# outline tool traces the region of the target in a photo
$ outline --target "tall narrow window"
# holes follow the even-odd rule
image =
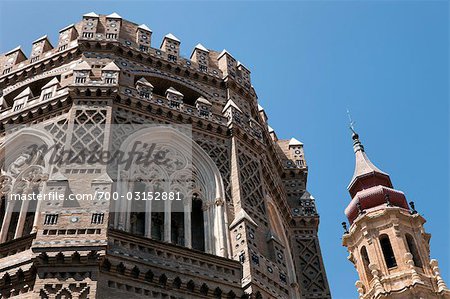
[[[152,207],[151,208],[151,238],[153,239],[162,241],[164,238],[164,224],[165,216],[164,218],[165,205],[165,201],[157,200],[152,200],[151,203]],[[158,185],[155,185],[153,191],[154,198],[159,197],[161,193],[164,189]]]
[[[192,209],[191,222],[192,244],[192,248],[198,250],[205,251],[205,245],[204,238],[205,240],[204,225],[204,219],[202,205],[202,201],[195,196],[192,201]]]
[[[145,205],[146,201],[142,201],[142,195],[146,188],[145,184],[139,181],[134,183],[133,194],[132,208],[130,212],[130,216],[131,232],[135,234],[143,236],[145,233],[145,220],[146,212],[145,214],[146,209]]]
[[[184,213],[182,212],[172,212],[171,215],[171,242],[178,245],[184,246],[185,242],[184,241]]]
[[[370,263],[370,260],[368,255],[367,250],[365,246],[364,245],[361,249],[361,258],[364,266],[364,270],[366,274],[368,282],[369,281],[371,281],[373,277],[373,276],[369,267]]]
[[[406,239],[408,248],[413,257],[414,265],[417,267],[422,267],[422,264],[418,250],[416,246],[416,244],[413,237],[409,234],[406,234]]]
[[[397,265],[394,253],[391,244],[389,237],[385,234],[381,235],[379,239],[382,250],[387,267],[390,268],[396,267]]]
[[[25,219],[22,236],[26,236],[30,234],[31,234],[35,217],[37,205],[37,197],[40,192],[39,188],[35,188],[33,189],[34,199],[29,202]]]
[[[11,216],[8,230],[6,240],[7,241],[13,240],[15,238],[15,234],[18,224],[20,212],[22,204],[22,201],[18,201],[20,202],[15,202],[14,206],[13,211],[11,214]]]
[[[3,195],[0,200],[0,228],[3,224],[4,218],[5,218],[6,210],[6,203],[7,205],[6,197],[7,196]]]

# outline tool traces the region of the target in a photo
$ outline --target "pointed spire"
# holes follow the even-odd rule
[[[27,88],[23,90],[20,94],[15,97],[14,100],[19,99],[25,97],[33,96],[32,92],[30,88],[31,87],[27,87]]]
[[[180,40],[171,33],[169,33],[163,38],[165,38],[177,41],[178,42],[180,42]]]
[[[111,61],[111,62],[102,68],[102,71],[120,71],[120,68],[113,62],[115,61]]]
[[[82,62],[76,65],[74,69],[76,71],[91,70],[91,68],[89,64],[85,61],[82,61]]]
[[[51,87],[60,83],[56,77],[53,78],[53,79],[46,84],[41,88],[43,90]]]
[[[141,84],[151,88],[155,87],[143,77],[141,78],[135,83],[140,84]]]
[[[152,32],[152,31],[147,25],[143,24],[142,23],[139,27],[138,25],[138,29],[141,29],[145,31]]]
[[[99,14],[98,16],[95,12],[92,12],[88,13],[82,16],[85,17],[90,17],[99,18]]]
[[[183,97],[184,95],[182,93],[178,91],[174,88],[173,87],[169,87],[166,91],[166,96],[169,92],[170,93]]]
[[[238,110],[238,111],[242,112],[242,111],[235,103],[232,99],[229,99],[226,104],[222,111],[222,113],[224,112],[231,106]]]
[[[198,43],[195,47],[195,49],[197,49],[201,50],[205,52],[209,52],[209,50],[200,43]]]
[[[212,103],[202,96],[201,95],[198,99],[197,97],[196,104],[198,103],[205,104],[211,106],[212,104]]]
[[[121,19],[122,19],[122,17],[116,13],[115,12],[111,14],[106,16],[106,18]]]
[[[358,191],[372,187],[380,185],[392,188],[392,183],[388,174],[382,171],[373,164],[370,160],[365,152],[364,147],[359,138],[359,136],[354,129],[352,124],[351,129],[352,131],[353,147],[355,155],[355,168],[353,176],[350,183],[347,187],[352,197],[354,197]]]
[[[303,143],[299,141],[295,138],[291,138],[289,142],[289,147],[294,146],[299,146],[303,145]]]

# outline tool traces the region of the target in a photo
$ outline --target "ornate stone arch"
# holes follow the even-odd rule
[[[192,175],[192,189],[190,195],[196,192],[201,195],[204,220],[205,238],[205,251],[209,253],[225,257],[229,257],[230,253],[228,236],[227,231],[228,222],[224,207],[225,203],[225,196],[224,187],[221,175],[217,167],[213,161],[203,149],[190,137],[171,127],[159,126],[140,129],[124,140],[120,149],[121,152],[128,153],[133,149],[135,142],[139,142],[159,145],[163,147],[167,150],[171,150],[175,161],[177,156],[191,159],[192,168],[186,168],[178,169],[172,173],[166,169],[158,169],[166,174],[162,176],[176,181],[177,175],[180,176],[190,171]],[[118,173],[120,177],[117,187],[117,191],[123,194],[130,189],[130,179],[136,178],[136,171],[145,170],[140,166],[136,166],[126,169],[125,165],[121,164],[118,167]],[[129,230],[130,226],[130,202],[119,201],[115,209],[121,212],[115,218],[114,226],[119,229]],[[185,217],[188,213],[190,203],[190,199],[185,202]],[[170,233],[164,232],[164,241],[170,242]],[[170,217],[165,213],[165,225],[170,225]],[[189,236],[186,236],[187,241],[186,246],[190,247]],[[189,218],[184,222],[189,224]],[[185,230],[187,235],[189,230]],[[168,165],[169,168],[174,166]],[[150,230],[147,225],[146,229]],[[146,236],[150,236],[147,232]]]
[[[0,194],[2,197],[12,193],[23,194],[34,192],[37,190],[41,192],[51,172],[50,164],[51,150],[44,149],[51,149],[54,144],[52,137],[42,130],[36,128],[24,127],[6,135],[5,139],[0,149],[1,164],[0,189]],[[21,237],[27,227],[31,228],[31,232],[36,230],[37,225],[40,202],[31,202],[27,200],[20,203],[7,204],[0,233],[0,242],[4,242],[7,239],[8,231],[10,227],[12,212],[18,209],[17,225],[15,229],[14,238]],[[35,205],[35,212],[32,219],[28,219],[27,214],[31,204]],[[43,146],[43,151],[36,150]],[[31,151],[30,146],[35,146]]]
[[[288,280],[291,285],[297,285],[297,281],[296,276],[294,262],[292,256],[289,240],[286,234],[286,229],[283,224],[282,218],[275,203],[271,197],[267,195],[267,205],[269,217],[270,226],[280,240],[283,243],[285,251],[285,257],[287,265],[287,272]]]

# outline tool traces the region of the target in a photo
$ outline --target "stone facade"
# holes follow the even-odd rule
[[[450,293],[440,274],[438,263],[435,259],[430,259],[430,249],[429,242],[431,237],[424,228],[425,219],[416,211],[413,201],[408,205],[404,193],[394,189],[389,175],[376,167],[368,158],[357,134],[353,133],[353,137],[356,160],[355,172],[348,189],[352,199],[345,212],[350,223],[350,228],[343,222],[345,233],[343,237],[343,244],[349,251],[348,259],[353,263],[360,277],[356,284],[360,299],[399,299],[450,298]]]
[[[55,48],[46,37],[35,40],[30,59],[18,48],[0,56],[2,170],[1,175],[0,288],[1,298],[300,298],[331,298],[317,236],[319,219],[314,197],[306,190],[308,168],[304,157],[303,144],[295,139],[281,141],[268,125],[266,112],[258,105],[248,69],[227,51],[217,52],[197,44],[189,59],[180,56],[181,41],[172,34],[165,35],[160,48],[154,47],[150,28],[123,19],[115,13],[107,16],[90,13],[83,16],[81,22],[62,28]],[[22,204],[18,212],[12,213],[13,206],[5,203],[9,193],[56,192],[66,195],[129,188],[115,184],[122,174],[107,167],[50,167],[46,156],[25,166],[26,149],[29,145],[102,147],[108,149],[127,142],[131,135],[125,130],[106,131],[107,125],[118,124],[134,128],[146,123],[161,124],[188,124],[192,126],[192,145],[193,167],[198,170],[193,179],[197,185],[204,226],[198,232],[189,228],[196,220],[185,214],[184,226],[177,228],[184,234],[175,236],[174,217],[169,211],[154,221],[151,211],[145,215],[142,226],[137,224],[141,216],[127,212],[121,207],[120,213],[113,213],[106,202],[83,202],[77,206],[37,203],[37,213],[30,212],[28,204]],[[174,132],[161,130],[155,135],[147,135],[148,140],[163,138],[173,146],[169,150],[177,152],[176,144],[186,141]],[[16,131],[14,125],[40,125],[41,131],[31,127]],[[87,131],[76,131],[76,125],[89,125]],[[164,222],[164,230],[154,233],[159,222]]]

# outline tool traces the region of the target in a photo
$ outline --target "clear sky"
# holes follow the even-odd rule
[[[432,235],[431,257],[439,259],[445,281],[450,285],[449,238],[449,75],[449,1],[294,1],[272,2],[161,1],[157,2],[143,1],[49,1],[2,1],[0,5],[0,53],[21,45],[29,53],[31,41],[47,33],[55,45],[58,31],[66,25],[80,21],[82,14],[92,11],[103,14],[117,12],[123,17],[137,23],[145,23],[154,31],[153,44],[159,46],[162,36],[171,32],[181,39],[182,55],[189,56],[193,47],[199,42],[212,49],[221,50],[225,48],[252,70],[252,82],[269,117],[270,124],[281,138],[295,137],[304,142],[309,169],[308,187],[316,198],[321,217],[320,240],[333,297],[339,299],[357,298],[354,282],[358,279],[353,265],[347,261],[347,254],[341,243],[343,211],[350,199],[346,189],[353,172],[354,160],[346,110],[350,109],[356,122],[356,127],[371,159],[378,167],[390,174],[395,187],[405,192],[409,200],[415,200],[418,211],[428,220],[426,228]]]

